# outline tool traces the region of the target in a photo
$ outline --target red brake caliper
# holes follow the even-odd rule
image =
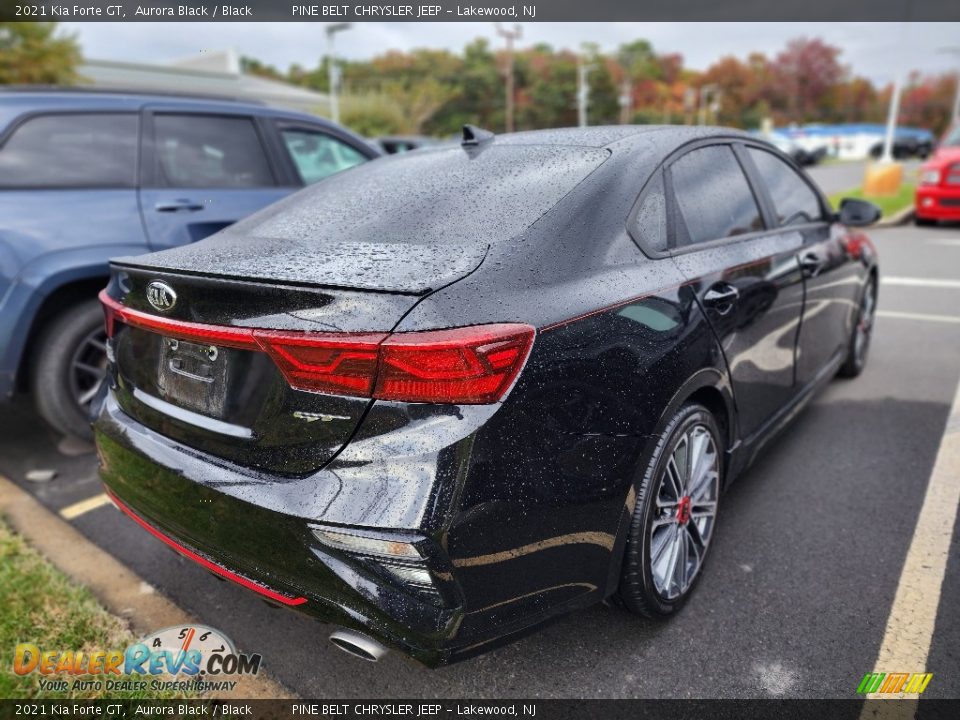
[[[679,502],[677,506],[677,513],[676,517],[677,521],[681,526],[685,524],[690,520],[691,500],[691,496],[684,496]]]

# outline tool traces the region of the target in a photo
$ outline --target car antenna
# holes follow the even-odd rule
[[[462,135],[461,146],[465,148],[472,148],[491,141],[496,137],[493,132],[468,124],[462,126]]]

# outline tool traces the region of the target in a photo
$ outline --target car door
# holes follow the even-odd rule
[[[274,126],[284,158],[289,161],[289,172],[304,185],[311,185],[337,173],[367,161],[376,155],[370,148],[358,148],[346,138],[338,136],[325,128],[300,121],[276,120]]]
[[[197,241],[214,233],[290,193],[299,185],[283,178],[283,174],[266,150],[261,125],[252,115],[241,112],[196,112],[153,106],[146,111],[144,118],[144,141],[142,184],[139,195],[143,220],[151,246],[155,249],[162,249]]]
[[[793,233],[799,237],[798,259],[804,276],[805,292],[803,315],[798,336],[796,360],[796,377],[799,390],[804,388],[835,368],[845,353],[862,281],[856,263],[851,262],[844,243],[842,229],[832,222],[831,214],[821,196],[803,175],[781,157],[759,146],[748,145],[745,149],[746,161],[754,167],[759,177],[758,184],[767,195],[775,222],[783,233]]]
[[[768,229],[762,197],[744,171],[735,143],[704,143],[670,160],[665,169],[668,211],[670,219],[669,250],[683,275],[691,283],[722,348],[731,376],[742,438],[758,432],[795,396],[794,369],[795,342],[803,306],[803,284],[797,254],[803,242],[799,233]]]

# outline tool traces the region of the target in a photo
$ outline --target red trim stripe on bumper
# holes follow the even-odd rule
[[[301,596],[296,597],[278,592],[258,583],[248,579],[224,567],[205,558],[175,541],[149,524],[116,497],[110,489],[105,487],[106,493],[113,503],[123,512],[149,533],[176,551],[220,576],[225,578],[274,601],[289,606],[298,606],[307,602],[307,598]]]

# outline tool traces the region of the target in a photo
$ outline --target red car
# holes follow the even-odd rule
[[[949,220],[960,221],[960,125],[955,125],[947,134],[932,157],[923,164],[920,171],[920,181],[916,191],[915,206],[917,224],[928,224],[941,220]]]

